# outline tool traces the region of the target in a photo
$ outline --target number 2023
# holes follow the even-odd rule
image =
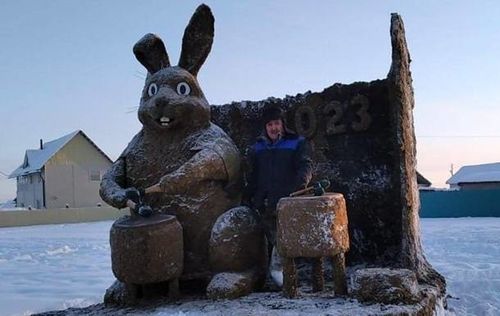
[[[326,135],[332,135],[341,134],[347,132],[347,128],[350,124],[351,129],[356,132],[366,131],[373,120],[368,112],[369,108],[369,102],[366,96],[360,95],[356,95],[356,96],[343,104],[338,101],[332,101],[325,105],[323,108],[322,114],[326,116],[327,120],[326,125]],[[295,114],[296,129],[298,133],[307,137],[313,137],[317,127],[316,116],[313,109],[308,106],[303,106],[298,108]],[[355,115],[357,119],[350,122],[345,122],[344,117],[345,111],[354,108],[357,104],[360,107],[356,110]]]

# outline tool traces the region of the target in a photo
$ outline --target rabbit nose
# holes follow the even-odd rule
[[[169,105],[171,103],[165,98],[160,98],[156,100],[154,104],[156,108],[160,110],[163,109]]]

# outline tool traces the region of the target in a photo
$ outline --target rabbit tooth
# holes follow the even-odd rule
[[[162,115],[158,121],[159,124],[164,127],[168,127],[171,122],[171,119],[169,117],[163,116]]]

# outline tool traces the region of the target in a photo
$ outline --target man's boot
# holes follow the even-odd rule
[[[273,247],[270,263],[269,268],[269,272],[272,279],[277,286],[281,288],[283,285],[283,267],[281,257],[278,253],[277,248]]]

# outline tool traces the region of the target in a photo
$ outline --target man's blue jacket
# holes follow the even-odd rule
[[[247,184],[244,194],[243,199],[250,203],[253,208],[260,210],[264,210],[265,206],[265,201],[267,198],[267,208],[275,209],[279,199],[286,196],[295,191],[305,188],[311,179],[312,175],[312,161],[310,155],[310,148],[306,139],[302,137],[287,131],[283,137],[274,144],[265,136],[259,137],[257,141],[250,149],[248,155],[248,160],[250,169],[246,175],[246,180]]]

